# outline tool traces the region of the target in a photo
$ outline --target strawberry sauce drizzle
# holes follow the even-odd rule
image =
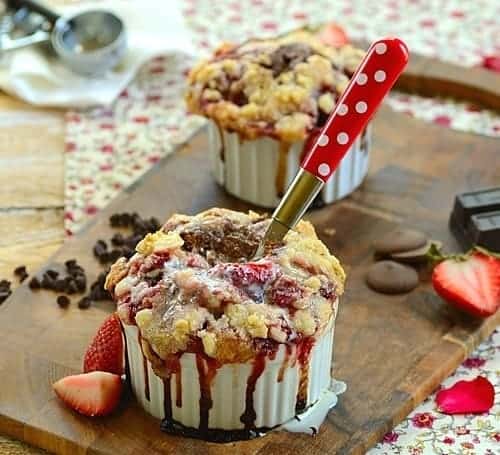
[[[253,397],[257,381],[261,375],[265,367],[266,361],[266,354],[258,354],[254,359],[251,373],[247,380],[245,403],[245,409],[239,420],[245,425],[245,429],[251,429],[255,427],[256,413],[254,407]]]
[[[297,360],[299,364],[299,384],[296,402],[296,412],[301,412],[307,407],[308,389],[309,363],[310,354],[315,342],[314,337],[308,337],[299,341],[297,345]]]
[[[199,354],[196,354],[196,363],[198,371],[200,388],[200,393],[199,406],[200,410],[199,423],[199,431],[206,434],[208,430],[209,412],[212,407],[213,403],[211,395],[211,386],[216,373],[220,365],[213,359],[205,357]]]

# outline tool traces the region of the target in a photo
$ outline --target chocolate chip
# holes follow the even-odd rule
[[[79,275],[75,277],[75,281],[77,288],[79,292],[84,292],[86,288],[87,282],[85,275]]]
[[[67,289],[67,283],[65,279],[58,279],[53,282],[53,286],[52,289],[58,292],[65,292]]]
[[[78,292],[78,287],[75,281],[73,280],[71,280],[67,287],[66,292],[71,295],[72,294],[74,294]]]
[[[381,261],[374,264],[370,267],[366,276],[366,282],[370,288],[378,292],[386,294],[399,294],[408,292],[417,287],[419,282],[417,272],[412,268],[393,261]]]
[[[81,309],[88,309],[91,305],[92,302],[90,298],[86,296],[85,295],[78,303],[78,307]]]
[[[14,269],[14,275],[15,275],[19,277],[23,276],[27,276],[27,272],[26,267],[25,265],[20,265]]]
[[[64,295],[61,295],[57,297],[57,303],[60,307],[65,308],[70,304],[70,301],[68,297]]]
[[[374,241],[373,246],[375,250],[375,254],[379,256],[386,256],[395,253],[413,250],[424,246],[427,242],[427,237],[422,233],[418,231],[400,228],[398,228],[390,232],[381,238]]]
[[[29,277],[28,273],[26,273],[24,274],[20,276],[19,275],[19,279],[20,283],[24,282],[26,278],[27,279]]]
[[[124,243],[124,238],[122,234],[120,233],[115,233],[111,239],[111,243],[115,246],[122,246]]]
[[[45,271],[44,275],[46,275],[50,278],[54,280],[59,276],[59,272],[56,272],[58,271],[51,269],[49,269]]]
[[[54,289],[55,285],[55,280],[48,275],[49,274],[44,273],[41,283],[41,287],[45,289]]]
[[[93,248],[93,254],[99,259],[101,259],[107,252],[108,247],[107,246],[106,242],[102,240],[98,240],[95,244]]]
[[[0,281],[0,290],[10,289],[11,286],[11,282],[7,280],[4,279]]]
[[[31,288],[29,289],[35,290],[40,289],[41,285],[40,281],[39,280],[35,275],[30,281],[28,285]]]
[[[77,263],[76,259],[71,259],[66,261],[65,262],[65,266],[68,271],[78,266]]]
[[[1,304],[11,295],[12,291],[10,290],[3,289],[1,290],[0,291],[0,304]]]

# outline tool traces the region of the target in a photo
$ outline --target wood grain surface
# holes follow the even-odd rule
[[[132,398],[110,418],[93,420],[78,416],[63,406],[53,395],[51,385],[58,377],[80,371],[83,352],[99,323],[112,308],[109,303],[102,303],[84,312],[73,306],[63,311],[54,303],[55,295],[44,291],[34,294],[24,285],[0,308],[1,349],[0,372],[4,381],[0,391],[0,428],[2,432],[57,453],[127,454],[138,453],[197,453],[203,450],[213,454],[240,453],[287,453],[306,450],[310,453],[364,453],[432,391],[500,321],[500,315],[483,321],[474,320],[443,303],[432,291],[425,272],[421,272],[422,286],[406,296],[390,297],[374,293],[364,285],[363,276],[372,259],[371,241],[401,223],[423,230],[452,249],[458,248],[447,228],[447,219],[455,193],[496,183],[500,178],[500,161],[495,140],[459,133],[397,114],[385,108],[376,117],[373,158],[370,175],[360,189],[340,203],[311,213],[309,217],[316,226],[321,237],[346,266],[350,277],[337,324],[335,351],[336,377],[348,383],[348,389],[315,438],[304,435],[274,433],[256,440],[225,445],[210,444],[185,438],[176,438],[159,433],[159,423],[139,409]],[[100,269],[91,254],[91,246],[97,238],[108,238],[111,233],[107,220],[110,213],[127,210],[165,218],[175,211],[193,213],[214,205],[240,209],[249,208],[216,186],[209,173],[205,137],[203,132],[176,154],[165,159],[125,192],[80,234],[68,240],[60,251],[44,266],[59,267],[66,259],[77,257],[93,278]],[[192,175],[192,168],[197,168],[196,180]]]

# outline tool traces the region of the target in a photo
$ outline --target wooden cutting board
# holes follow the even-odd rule
[[[446,226],[455,193],[500,183],[500,156],[497,140],[456,132],[419,121],[383,108],[374,120],[374,141],[370,174],[360,189],[340,203],[309,213],[322,239],[345,264],[349,277],[337,324],[335,347],[335,376],[348,384],[348,389],[328,417],[316,438],[305,435],[275,432],[255,440],[222,445],[165,435],[159,431],[159,422],[145,414],[130,397],[112,417],[97,419],[83,418],[64,407],[54,396],[50,385],[61,376],[80,372],[83,353],[99,324],[112,309],[112,303],[100,302],[84,312],[74,305],[64,311],[55,304],[55,294],[45,291],[33,293],[23,284],[0,308],[0,431],[59,454],[211,453],[275,454],[302,453],[363,453],[400,421],[461,363],[467,354],[500,323],[500,313],[486,320],[473,319],[444,304],[433,292],[424,270],[421,274],[422,284],[412,293],[402,296],[384,296],[368,290],[362,277],[373,260],[371,242],[401,223],[424,231],[451,250],[459,249]],[[166,218],[174,212],[194,213],[214,205],[245,210],[250,207],[229,196],[214,183],[209,172],[205,133],[201,132],[175,154],[163,160],[141,179],[125,191],[81,233],[69,239],[44,268],[62,267],[65,260],[76,257],[94,280],[100,269],[90,250],[97,238],[110,238],[109,214],[121,211],[137,211],[142,215]],[[474,70],[462,70],[425,59],[414,58],[411,67],[400,82],[401,87],[427,93],[441,88],[449,95],[462,96],[497,109],[500,104],[493,77]],[[444,81],[451,78],[454,91]]]

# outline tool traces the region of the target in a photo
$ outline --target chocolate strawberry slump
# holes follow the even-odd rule
[[[345,275],[338,261],[317,237],[311,224],[303,221],[278,244],[270,247],[263,258],[251,260],[269,220],[252,212],[247,214],[221,209],[212,209],[195,216],[173,215],[157,233],[147,235],[136,247],[136,254],[128,260],[121,258],[113,264],[105,285],[114,297],[123,324],[137,325],[144,357],[149,360],[155,373],[165,384],[165,430],[174,432],[183,427],[172,420],[172,405],[182,399],[180,372],[180,357],[185,353],[195,353],[200,390],[200,417],[198,430],[182,428],[184,433],[207,439],[220,439],[208,425],[210,409],[212,405],[211,384],[219,368],[225,364],[250,363],[253,372],[248,377],[244,413],[239,417],[245,428],[234,437],[248,437],[255,429],[255,413],[253,405],[253,390],[269,359],[274,359],[280,346],[285,346],[288,357],[292,356],[301,367],[296,408],[299,413],[306,405],[309,356],[315,343],[332,324],[337,310],[338,296],[342,294]],[[176,394],[171,393],[171,377],[176,374]]]

